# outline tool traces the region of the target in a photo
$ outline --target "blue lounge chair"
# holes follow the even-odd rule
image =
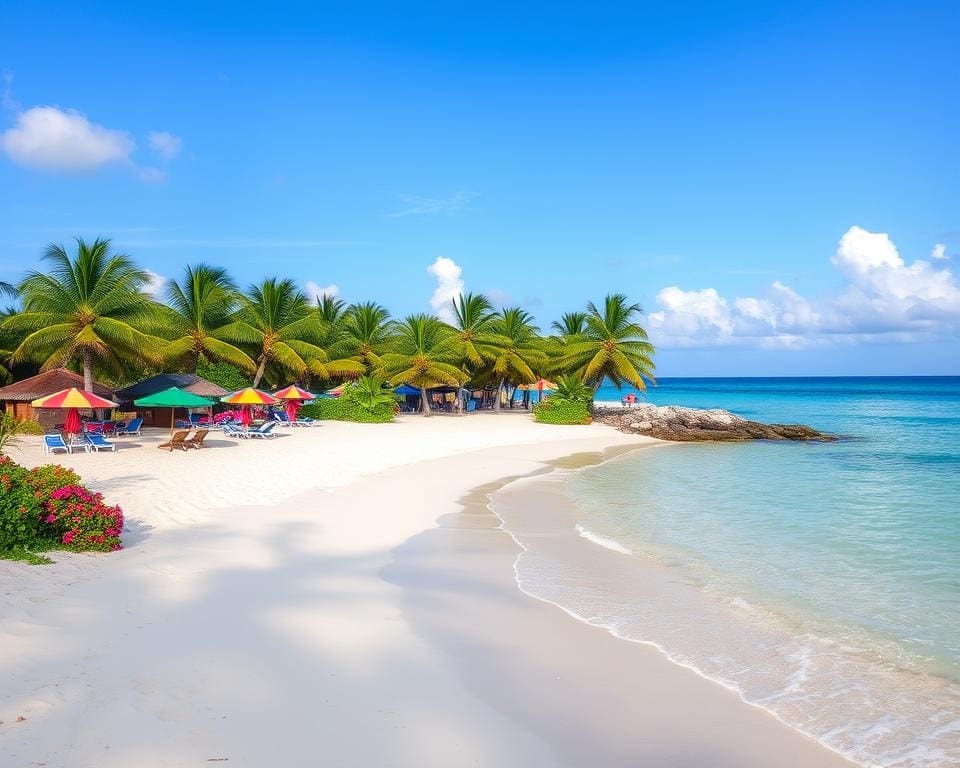
[[[124,426],[118,427],[117,431],[118,435],[134,435],[139,436],[141,433],[141,429],[143,422],[143,418],[138,417],[133,419]]]
[[[285,412],[277,411],[272,411],[272,417],[275,422],[282,426],[295,426],[295,423],[291,421],[289,417]]]
[[[86,434],[86,439],[90,446],[98,453],[102,450],[116,451],[116,444],[107,440],[101,435],[96,433]]]
[[[277,421],[267,421],[258,427],[247,430],[247,435],[252,438],[258,438],[265,439],[278,437],[273,433],[273,429],[277,426]]]
[[[295,422],[295,426],[308,427],[319,426],[321,422],[311,417],[305,417],[298,417]]]
[[[54,434],[44,434],[44,454],[53,454],[58,451],[62,451],[68,454],[71,453],[71,449],[64,441],[61,434],[58,433]]]

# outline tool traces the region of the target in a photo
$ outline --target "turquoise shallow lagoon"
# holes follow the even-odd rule
[[[551,591],[550,598],[632,639],[655,642],[671,656],[739,690],[743,696],[865,764],[901,766],[960,765],[960,377],[931,378],[666,379],[644,396],[647,402],[727,409],[754,420],[805,424],[844,436],[840,443],[770,443],[678,445],[637,453],[568,475],[564,483],[580,518],[577,530],[595,545],[607,545],[610,557],[634,556],[669,569],[697,592],[697,617],[652,612],[623,598],[607,599],[586,583]],[[518,569],[518,578],[543,589],[548,585],[551,566],[531,555]],[[604,388],[597,399],[617,400],[620,393]]]

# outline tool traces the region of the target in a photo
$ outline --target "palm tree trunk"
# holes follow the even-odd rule
[[[494,409],[495,412],[499,413],[501,409],[501,395],[503,387],[505,382],[505,378],[502,378],[499,382],[497,390],[495,394]]]
[[[84,382],[84,390],[88,392],[93,392],[93,388],[92,365],[93,361],[91,352],[86,349],[83,353],[82,365]],[[94,410],[95,417],[102,420],[105,413],[102,410]]]
[[[254,378],[252,385],[255,389],[259,384],[264,374],[267,361],[266,356],[263,356],[261,360],[257,371]]]
[[[431,412],[428,399],[427,392],[425,388],[421,387],[421,402],[422,412],[423,416],[427,417],[431,416]]]
[[[92,352],[84,350],[83,354],[83,358],[82,362],[84,383],[84,389],[88,392],[93,392],[92,363]]]

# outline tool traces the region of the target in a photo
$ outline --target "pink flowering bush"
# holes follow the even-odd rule
[[[104,503],[102,494],[90,491],[81,485],[69,485],[55,489],[43,505],[43,518],[45,523],[57,530],[62,544],[71,549],[84,550],[112,551],[121,549],[120,535],[123,527],[123,515],[119,506],[109,506]]]
[[[100,493],[93,492],[81,485],[75,472],[57,465],[49,465],[29,470],[0,455],[0,556],[20,557],[26,554],[53,549],[111,551],[121,549],[120,537],[123,526],[123,516],[120,507],[107,505]]]

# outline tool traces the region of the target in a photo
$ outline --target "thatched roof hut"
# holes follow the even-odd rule
[[[153,376],[134,384],[116,391],[116,398],[122,402],[130,402],[165,390],[174,387],[187,391],[202,397],[217,399],[229,393],[229,391],[215,383],[194,374],[183,374],[166,373]]]
[[[82,376],[67,369],[57,368],[0,388],[0,409],[17,419],[35,419],[45,426],[50,426],[59,420],[63,420],[63,412],[59,409],[34,410],[30,405],[30,401],[73,387],[84,390],[84,381]],[[92,388],[95,394],[110,399],[115,399],[113,390],[95,381]]]
[[[228,393],[229,391],[215,383],[193,374],[180,374],[166,373],[153,376],[117,391],[116,398],[124,408],[134,408],[133,401],[175,387],[192,393],[199,396],[217,400]],[[144,418],[144,424],[148,426],[164,426],[170,423],[170,408],[144,408],[137,409],[140,416]]]

